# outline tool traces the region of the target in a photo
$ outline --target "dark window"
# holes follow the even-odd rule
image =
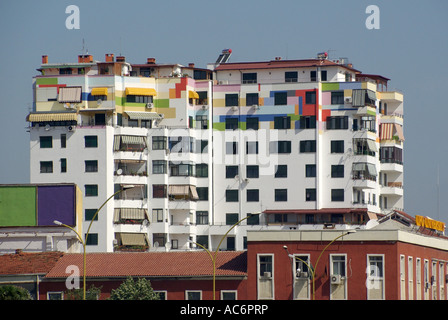
[[[86,160],[85,163],[85,172],[98,172],[98,161],[96,160]]]
[[[285,72],[285,82],[297,82],[298,80],[298,72],[296,71],[291,71],[289,72]]]
[[[287,201],[287,189],[275,189],[275,201]]]
[[[226,118],[225,121],[225,129],[230,130],[234,130],[238,129],[238,118]]]
[[[259,190],[257,189],[248,189],[247,192],[247,201],[250,202],[258,202],[259,200]]]
[[[166,174],[167,172],[167,161],[165,160],[153,160],[152,163],[152,173],[155,174]]]
[[[300,119],[300,128],[303,129],[309,129],[316,128],[316,116],[301,116]]]
[[[233,225],[235,224],[239,221],[239,217],[238,213],[227,213],[226,216],[226,225]]]
[[[86,245],[98,245],[98,234],[96,233],[90,233],[85,235],[86,243]]]
[[[243,73],[242,77],[243,79],[243,84],[250,84],[257,83],[257,73]]]
[[[306,177],[316,177],[316,165],[314,164],[307,164],[306,167]]]
[[[258,154],[258,144],[257,140],[256,142],[247,141],[246,144],[246,154]]]
[[[246,177],[249,178],[259,178],[259,166],[257,165],[248,165],[246,168]]]
[[[97,209],[85,209],[85,221],[90,221],[92,220],[94,216],[97,211]],[[96,215],[94,221],[97,221],[98,219],[98,215]]]
[[[207,78],[207,72],[204,70],[194,70],[193,75],[194,79],[197,80],[206,80]]]
[[[208,177],[208,164],[204,163],[200,163],[202,164],[196,164],[196,177]]]
[[[72,69],[70,68],[60,68],[59,70],[59,74],[61,75],[66,74],[72,74]]]
[[[238,175],[238,166],[226,166],[226,178],[236,178],[234,177]]]
[[[85,143],[85,147],[88,148],[97,148],[98,146],[98,137],[96,136],[86,136],[84,137]]]
[[[246,96],[246,106],[251,106],[260,104],[259,103],[259,97],[258,93],[247,93]]]
[[[105,114],[95,114],[95,118],[94,116],[95,121],[95,125],[105,125],[106,123],[106,118]]]
[[[239,104],[238,94],[226,94],[225,97],[225,106],[238,106]]]
[[[60,159],[61,163],[61,171],[62,173],[67,172],[67,160],[66,158],[62,158]]]
[[[326,70],[322,70],[321,73],[321,81],[327,81],[327,72]]]
[[[135,103],[153,103],[153,96],[134,95],[133,95],[127,95],[126,98],[126,102]]]
[[[344,153],[344,140],[334,140],[332,141],[331,142],[331,153]]]
[[[310,188],[312,189],[306,189],[305,191],[306,201],[316,201],[316,189],[314,188]]]
[[[40,136],[40,148],[52,148],[52,136]]]
[[[274,105],[287,105],[287,92],[275,92],[274,95]]]
[[[344,92],[342,91],[334,91],[336,92],[331,92],[331,104],[344,104]]]
[[[226,154],[238,154],[238,143],[236,142],[226,142]]]
[[[310,71],[310,81],[315,82],[313,81],[317,81],[317,72],[315,71]]]
[[[196,224],[201,225],[207,225],[209,223],[208,216],[208,211],[196,211]]]
[[[61,148],[66,148],[66,134],[61,134]]]
[[[277,165],[276,167],[275,178],[286,178],[287,176],[287,165]]]
[[[203,201],[207,201],[208,199],[208,187],[198,187],[196,188],[198,195],[199,199],[197,200]]]
[[[226,202],[237,202],[239,201],[238,190],[226,190]]]
[[[86,197],[91,196],[98,196],[98,185],[85,185],[85,195]]]
[[[167,148],[167,137],[163,136],[153,136],[152,139],[152,149],[155,150],[163,150]]]
[[[332,165],[331,168],[331,177],[334,178],[343,178],[344,176],[344,165]]]
[[[383,163],[392,163],[403,164],[402,157],[402,149],[394,147],[381,147],[380,150],[380,161]]]
[[[300,141],[300,152],[303,153],[312,152],[316,152],[316,141],[314,140],[302,140],[304,141]]]
[[[274,128],[277,129],[290,129],[291,127],[291,117],[287,116],[282,116],[278,117],[274,117]]]
[[[166,198],[167,196],[167,186],[165,185],[153,185],[153,198]]]
[[[249,213],[246,215],[250,217],[247,220],[247,225],[259,225],[259,215],[257,214],[253,214]]]
[[[196,129],[207,129],[208,127],[208,120],[207,115],[196,115]]]
[[[259,118],[257,117],[246,117],[246,129],[258,130],[259,128]]]
[[[339,201],[344,201],[344,189],[332,189],[331,192],[331,201],[336,201],[341,202]]]
[[[316,92],[314,91],[310,91],[305,93],[305,104],[316,104]]]
[[[348,129],[348,117],[346,116],[328,116],[326,120],[326,126],[327,130],[342,129]]]
[[[278,153],[291,153],[291,141],[278,141]]]
[[[53,171],[53,162],[51,161],[41,161],[40,164],[40,173],[52,173]]]

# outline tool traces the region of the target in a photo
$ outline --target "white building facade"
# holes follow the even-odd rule
[[[403,94],[387,90],[387,77],[361,74],[344,60],[332,61],[325,58],[243,63],[221,63],[207,69],[190,66],[157,64],[151,57],[146,64],[130,64],[123,58],[107,54],[104,62],[93,61],[91,55],[80,56],[75,64],[50,64],[44,55],[39,75],[34,78],[34,109],[27,118],[30,123],[30,166],[32,183],[75,182],[84,192],[84,232],[90,225],[88,251],[149,250],[185,250],[194,247],[194,242],[210,249],[241,250],[245,248],[247,230],[309,229],[365,227],[368,222],[391,210],[403,208]],[[106,202],[96,218],[92,215],[110,196],[121,190],[114,198]]]

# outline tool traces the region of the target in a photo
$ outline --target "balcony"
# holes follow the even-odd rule
[[[392,102],[403,102],[403,94],[397,91],[387,91],[385,92],[380,92],[380,99],[385,102],[391,101]]]
[[[380,191],[382,195],[401,196],[403,196],[403,187],[402,182],[390,182],[386,185],[388,186],[381,186],[381,191]]]
[[[172,201],[170,198],[169,205],[169,210],[188,210],[188,211],[197,209],[197,205],[196,201],[188,200],[176,199],[178,200],[173,199]]]
[[[386,162],[382,160],[381,161],[380,171],[387,172],[398,172],[403,173],[403,163],[399,162]]]

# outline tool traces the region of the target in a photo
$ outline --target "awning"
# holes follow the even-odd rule
[[[142,220],[146,219],[150,220],[147,217],[147,212],[145,209],[137,208],[116,208],[114,211],[114,222],[118,222],[123,219],[128,220]]]
[[[97,88],[93,88],[91,92],[91,95],[96,96],[107,96],[108,92],[108,88],[104,87],[99,87]]]
[[[197,92],[193,91],[189,91],[189,99],[199,99],[199,96]]]
[[[144,149],[146,146],[146,137],[141,136],[137,136],[121,135],[123,136],[118,135],[114,137],[114,151],[119,151],[121,147],[121,144],[134,145],[139,145],[143,147]]]
[[[377,176],[377,173],[375,165],[368,163],[366,165],[368,173],[372,176]]]
[[[144,246],[148,245],[148,240],[147,242],[146,234],[140,233],[120,233],[117,235],[120,239],[122,245],[129,246],[137,245],[138,246]]]
[[[63,103],[77,103],[81,102],[81,92],[82,88],[80,87],[62,87],[60,88],[59,89],[58,102]]]
[[[399,141],[404,141],[403,129],[401,125],[392,123],[384,123],[380,124],[380,140],[392,140],[395,134],[398,137]]]
[[[376,146],[376,144],[373,140],[367,139],[367,145],[370,151],[377,152],[378,150]]]
[[[352,170],[355,171],[365,171],[366,169],[366,163],[353,163]]]
[[[129,111],[125,111],[125,113],[130,117],[128,118],[134,119],[149,120],[153,120],[162,119],[162,118],[158,113],[154,112],[145,112]]]
[[[190,190],[191,194],[193,200],[198,200],[199,198],[197,191],[196,186],[190,186]]]
[[[404,141],[405,140],[404,138],[403,129],[401,125],[397,124],[395,124],[395,130],[400,141]]]
[[[169,189],[168,194],[174,196],[188,196],[189,194],[189,185],[169,185]]]
[[[27,116],[27,121],[32,122],[45,122],[64,121],[77,121],[77,114],[75,113],[32,113]]]
[[[145,96],[154,96],[157,94],[155,89],[149,88],[126,88],[125,93],[126,91],[126,95],[130,95]]]

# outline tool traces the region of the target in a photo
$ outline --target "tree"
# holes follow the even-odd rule
[[[129,276],[118,288],[111,291],[110,300],[159,300],[159,295],[153,291],[153,289],[149,280],[141,278],[136,281],[131,277]]]
[[[24,289],[24,288],[12,285],[6,285],[4,286],[0,286],[0,300],[32,300],[32,298],[28,290]]]
[[[65,296],[64,299],[67,300],[83,300],[83,289],[81,288],[79,289],[72,289],[65,292]],[[86,300],[98,300],[101,293],[101,288],[103,287],[96,287],[92,284],[90,288],[86,288]]]

